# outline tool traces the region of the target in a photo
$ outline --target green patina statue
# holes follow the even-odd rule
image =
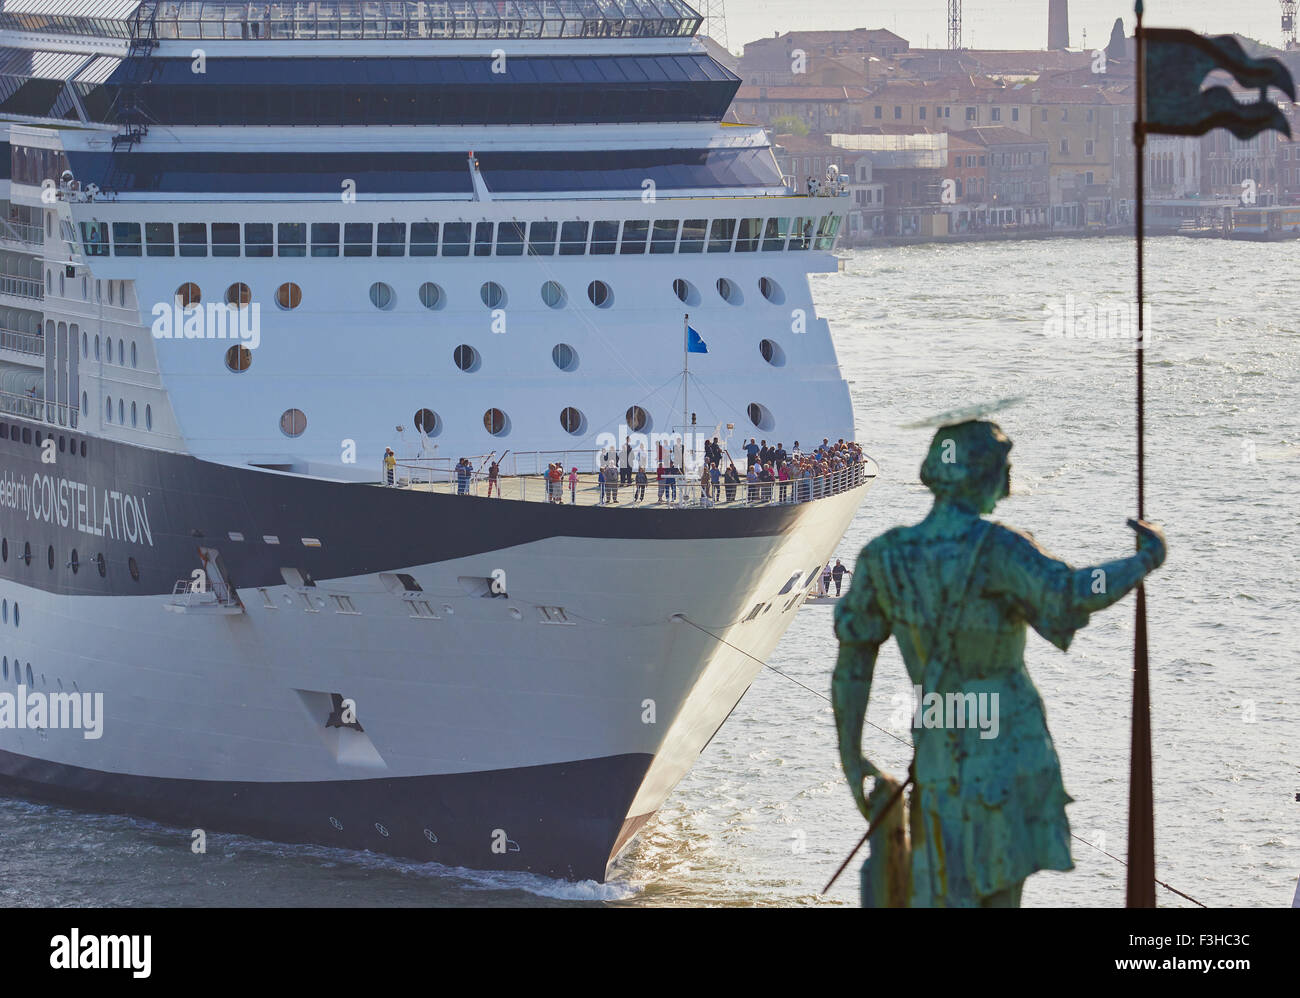
[[[1091,614],[1118,601],[1165,560],[1165,542],[1157,526],[1130,519],[1137,536],[1137,554],[1091,568],[1075,569],[1047,554],[1030,536],[984,518],[1009,491],[1011,442],[994,422],[970,420],[938,429],[919,475],[936,497],[932,510],[919,524],[889,530],[862,549],[849,591],[834,611],[840,651],[833,679],[833,696],[842,764],[858,807],[868,821],[879,818],[861,876],[864,907],[1018,907],[1025,878],[1040,869],[1072,869],[1065,805],[1069,802],[1039,696],[1023,664],[1027,624],[1064,652]],[[910,795],[897,794],[900,785],[862,756],[861,737],[878,649],[893,634],[897,640],[916,696]],[[876,779],[869,797],[862,784],[868,775]]]

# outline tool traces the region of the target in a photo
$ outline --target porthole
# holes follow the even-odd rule
[[[100,361],[100,351],[101,347],[100,340],[100,336],[97,334],[94,340],[94,357],[96,361]]]
[[[556,367],[563,371],[572,372],[578,368],[578,356],[576,351],[570,344],[560,343],[553,347],[552,354],[552,360]]]
[[[124,339],[119,339],[118,344],[118,366],[125,366],[125,343]]]
[[[604,308],[609,307],[612,303],[612,293],[608,285],[604,281],[596,280],[590,283],[588,287],[587,292],[590,301],[597,307]]]
[[[480,367],[481,359],[477,351],[471,346],[467,344],[460,344],[453,350],[453,358],[456,365],[461,371],[468,373],[474,372]]]
[[[566,432],[575,435],[582,433],[586,425],[585,415],[578,409],[574,407],[565,407],[560,414],[560,423]]]
[[[497,282],[489,281],[481,285],[480,296],[485,306],[494,309],[503,305],[505,301],[505,293],[503,288]]]
[[[186,282],[178,287],[174,295],[183,308],[187,308],[197,306],[201,301],[201,291],[198,285],[192,282]]]
[[[83,391],[82,395],[81,404],[81,412],[83,413],[87,412],[88,408],[88,398],[87,393]]]
[[[762,339],[759,344],[760,354],[767,363],[777,367],[784,366],[785,362],[785,356],[784,352],[778,343],[770,339]]]
[[[55,562],[54,549],[51,544],[47,549],[47,561],[49,569],[53,571]]]
[[[130,413],[131,425],[133,428],[137,427],[137,404],[134,400],[131,405]]]
[[[24,542],[24,548],[23,559],[26,566],[30,566],[31,562],[31,555],[30,542]]]
[[[8,548],[7,537],[0,541],[0,560],[7,563],[8,555]]]
[[[642,407],[634,405],[630,407],[626,412],[625,417],[628,428],[632,432],[640,432],[649,428],[650,422],[649,414]]]
[[[418,430],[428,436],[435,436],[441,431],[442,425],[439,415],[429,408],[423,408],[415,413],[413,422]]]
[[[563,307],[567,299],[566,293],[559,283],[552,281],[547,281],[541,287],[541,298],[548,307],[557,309]]]
[[[234,307],[241,308],[247,305],[251,302],[251,290],[247,284],[241,282],[237,282],[232,284],[226,289],[225,300],[227,304]]]
[[[106,563],[103,553],[98,553],[95,560],[98,573],[101,578],[106,576]]]
[[[79,560],[77,551],[73,549],[70,556],[70,566],[73,574],[77,574],[79,570]]]
[[[690,305],[697,305],[700,301],[700,297],[698,292],[692,283],[684,279],[678,278],[673,281],[673,290],[677,297],[684,303]]]
[[[131,349],[130,353],[131,359],[131,368],[137,368],[137,344],[133,341],[131,345]]]
[[[388,310],[393,306],[394,295],[391,286],[383,282],[375,282],[370,286],[369,295],[372,305],[381,310]]]
[[[130,576],[133,581],[139,581],[140,573],[138,563],[134,557],[130,557],[128,560],[128,568]]]
[[[279,423],[281,431],[287,436],[294,438],[301,436],[306,427],[306,416],[301,410],[294,408],[289,408],[281,415]]]
[[[111,397],[106,397],[106,421],[111,424],[113,417],[113,409]]]
[[[25,666],[26,682],[27,686],[32,687],[35,685],[30,661]]]
[[[13,609],[13,620],[15,627],[18,627],[20,623],[20,611],[19,604],[15,601]]]
[[[241,345],[233,345],[226,350],[225,357],[225,364],[232,373],[240,373],[247,370],[251,364],[252,352],[248,347]]]
[[[152,418],[151,405],[146,403],[145,415],[146,429],[148,430],[152,430]],[[83,445],[83,457],[84,455],[84,443]]]
[[[119,397],[118,404],[118,424],[125,424],[125,413],[124,400]]]
[[[783,304],[785,301],[785,295],[783,290],[779,284],[773,279],[766,277],[760,277],[758,284],[759,289],[764,298],[775,304]]]
[[[275,299],[277,306],[283,310],[294,310],[300,305],[302,297],[301,289],[296,283],[287,282],[280,285],[277,290]]]
[[[770,430],[774,428],[774,419],[770,411],[759,403],[751,402],[747,408],[747,415],[753,425],[759,429]]]
[[[2,660],[3,678],[7,681],[9,677],[9,668],[7,656],[4,656]]]
[[[445,294],[438,284],[431,282],[425,282],[420,287],[418,292],[419,300],[424,307],[431,310],[441,309],[445,303]]]
[[[722,298],[730,304],[735,305],[739,305],[743,303],[743,297],[737,285],[726,278],[719,278],[716,283],[717,291]]]
[[[83,358],[88,358],[89,354],[88,334],[84,332],[82,334],[82,352]]]
[[[483,418],[484,427],[489,433],[495,436],[502,436],[509,432],[509,419],[503,411],[497,408],[492,408],[485,411]]]

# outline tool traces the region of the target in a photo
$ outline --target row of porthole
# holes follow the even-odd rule
[[[0,616],[2,616],[4,625],[9,623],[9,600],[6,598],[0,601]],[[19,627],[20,623],[20,610],[18,602],[15,600],[13,604],[13,623],[15,627]]]
[[[116,422],[120,425],[126,425],[127,419],[127,411],[125,401],[119,397],[117,401],[117,409]],[[114,402],[112,396],[105,396],[105,421],[111,425],[114,421]],[[138,410],[136,401],[130,402],[129,417],[130,425],[133,429],[138,426]],[[145,405],[145,430],[152,430],[152,411],[150,403]],[[87,393],[83,391],[82,396],[82,412],[88,412],[88,398]]]
[[[21,428],[17,425],[0,422],[0,440],[9,439],[26,444],[32,444],[32,431],[26,427]],[[69,453],[75,457],[78,453],[78,441],[74,438],[66,438],[61,433],[58,437],[59,453]],[[80,457],[87,457],[87,446],[84,438],[80,443]],[[39,447],[42,443],[41,433],[38,429],[35,433],[35,445]],[[47,434],[48,439],[53,439],[53,434]]]
[[[482,419],[485,430],[493,436],[505,436],[510,432],[511,424],[509,416],[501,409],[493,407],[485,411]],[[418,430],[428,436],[436,436],[442,432],[443,420],[438,413],[428,407],[418,410],[412,419]],[[286,409],[280,418],[280,429],[287,436],[295,438],[304,434],[308,419],[300,409]],[[562,409],[559,415],[560,426],[571,435],[580,435],[587,430],[587,418],[580,409],[570,406]],[[747,406],[747,416],[757,429],[772,430],[776,424],[770,410],[759,403],[753,402]],[[651,417],[644,408],[635,405],[628,408],[625,414],[626,424],[631,432],[645,432],[651,428]]]
[[[447,296],[439,284],[426,281],[418,288],[418,297],[424,307],[431,310],[439,310],[446,306]],[[370,302],[378,309],[387,311],[395,307],[396,295],[391,285],[384,282],[374,282],[369,289]],[[286,282],[277,287],[275,305],[284,310],[295,310],[302,301],[301,287],[292,282]],[[494,280],[481,284],[480,299],[487,308],[493,309],[506,306],[507,298],[504,288]],[[609,284],[600,280],[592,280],[587,287],[587,297],[597,308],[610,308],[613,303],[613,294]],[[541,286],[540,293],[543,303],[552,308],[562,308],[568,301],[567,291],[557,281],[547,281]],[[727,278],[718,278],[715,285],[719,296],[732,305],[743,305],[744,298],[739,285]],[[242,307],[252,302],[252,292],[247,284],[238,282],[227,287],[225,298],[227,305]],[[196,306],[202,302],[202,290],[193,282],[187,282],[176,289],[176,297],[184,308]],[[781,305],[785,300],[784,291],[774,279],[763,277],[758,280],[759,291],[766,300]],[[694,305],[700,302],[700,295],[692,283],[679,277],[673,281],[674,294],[683,302]]]
[[[101,552],[95,556],[94,562],[100,577],[107,577],[107,561]],[[139,581],[140,576],[139,565],[134,557],[129,557],[128,562],[128,571],[133,581]],[[78,573],[81,566],[77,549],[72,549],[67,567],[71,568],[74,574]],[[23,553],[17,558],[30,567],[32,560],[32,552],[30,542],[24,542]],[[0,561],[7,563],[9,555],[8,539],[3,537],[0,541]],[[52,571],[55,567],[55,554],[53,544],[47,547],[47,564]],[[15,626],[18,622],[18,603],[14,602]]]
[[[13,662],[13,676],[15,683],[23,683],[23,665],[16,657]],[[2,656],[0,660],[0,673],[7,682],[10,676],[10,664],[7,656]],[[25,675],[27,687],[34,687],[35,683],[31,663],[27,661]]]
[[[125,340],[119,339],[117,343],[117,365],[126,367]],[[105,360],[109,365],[113,363],[113,338],[109,336],[106,340]],[[82,346],[83,358],[90,358],[90,341],[86,332],[82,332]],[[135,369],[138,365],[138,356],[136,343],[133,341],[130,346],[130,366]],[[100,344],[100,337],[97,333],[93,342],[94,358],[97,362],[101,359]]]

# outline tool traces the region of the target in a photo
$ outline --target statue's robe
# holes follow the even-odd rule
[[[836,608],[836,632],[845,646],[877,646],[894,634],[912,682],[926,694],[981,694],[996,695],[997,734],[980,730],[978,717],[961,714],[968,726],[913,727],[915,784],[909,799],[911,906],[977,906],[1011,890],[1018,899],[1019,884],[1036,870],[1072,870],[1065,805],[1069,802],[1039,696],[1025,668],[1023,657],[1027,624],[1063,651],[1088,618],[1073,594],[1072,568],[1044,552],[1029,536],[972,515],[964,521],[931,522],[893,529],[872,541],[860,554],[849,591]],[[871,837],[881,854],[870,857],[863,879],[881,903],[883,885],[897,882],[897,857],[889,853],[903,841],[895,828]]]

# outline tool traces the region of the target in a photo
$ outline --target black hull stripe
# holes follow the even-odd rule
[[[273,783],[186,780],[115,774],[55,763],[0,751],[0,792],[95,811],[133,815],[177,826],[187,838],[193,829],[244,834],[269,840],[357,849],[471,869],[521,871],[562,879],[604,881],[608,861],[630,834],[624,834],[626,814],[653,757],[646,754],[630,754],[558,764],[461,774],[321,782]],[[494,838],[508,850],[493,852]]]

